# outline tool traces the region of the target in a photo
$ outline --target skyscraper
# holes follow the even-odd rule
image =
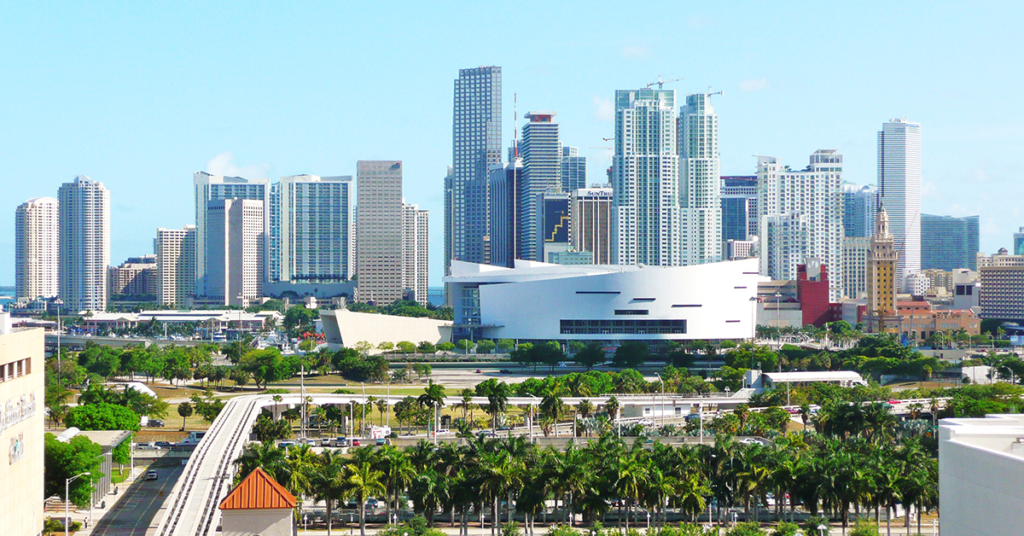
[[[606,265],[612,263],[611,251],[612,221],[612,204],[613,192],[611,188],[586,188],[574,190],[571,195],[570,204],[570,214],[571,218],[570,237],[574,250],[581,252],[585,251],[593,254],[593,264]]]
[[[679,266],[682,260],[682,244],[678,186],[679,157],[676,151],[675,91],[654,89],[616,90],[615,107],[615,151],[613,163],[612,250],[613,263],[623,265],[644,264],[654,266]]]
[[[1024,227],[1020,227],[1018,232],[1013,234],[1014,250],[1014,255],[1024,255]]]
[[[879,199],[877,188],[871,185],[860,186],[852,183],[844,182],[842,186],[843,190],[844,218],[844,231],[846,237],[867,237],[871,236],[876,216]]]
[[[350,244],[352,221],[352,178],[348,176],[322,177],[311,175],[281,177],[278,187],[280,206],[272,209],[270,214],[279,213],[278,255],[279,259],[279,280],[324,283],[347,281],[352,275],[352,249]]]
[[[207,263],[206,286],[206,297],[222,300],[225,305],[245,307],[262,296],[263,284],[266,280],[266,210],[264,201],[234,198],[208,200],[207,206],[205,258]]]
[[[158,295],[159,303],[163,305],[181,306],[185,304],[186,299],[193,295],[195,290],[196,252],[196,226],[188,225],[181,229],[158,229],[155,244],[157,259]]]
[[[416,204],[402,204],[403,214],[402,247],[403,253],[403,290],[408,297],[423,306],[427,306],[428,292],[428,259],[429,237],[428,229],[429,215],[428,210],[420,210]]]
[[[577,189],[586,188],[586,157],[579,155],[578,148],[569,146],[563,146],[561,152],[561,174],[562,192],[571,193]]]
[[[513,161],[507,164],[492,166],[489,174],[490,206],[490,219],[489,230],[491,254],[490,263],[499,266],[514,267],[514,259],[521,258],[521,238],[518,232],[518,206],[523,167],[522,160],[513,156]]]
[[[843,239],[843,258],[844,296],[848,298],[861,299],[867,294],[867,265],[871,250],[871,239],[867,237],[848,237]]]
[[[453,115],[453,171],[446,201],[450,198],[451,208],[445,215],[446,233],[451,232],[450,247],[446,243],[445,273],[448,273],[451,259],[482,263],[486,261],[484,240],[488,223],[487,212],[488,207],[487,196],[478,192],[473,196],[469,190],[473,186],[486,188],[488,168],[492,165],[501,163],[501,69],[498,65],[459,70],[459,78],[455,80]]]
[[[207,246],[207,232],[206,227],[208,204],[209,200],[244,199],[261,201],[264,212],[263,223],[265,236],[262,240],[269,251],[270,219],[270,182],[269,178],[251,179],[213,175],[201,171],[194,174],[196,225],[196,277],[195,296],[223,297],[219,295],[210,294],[206,284],[207,262],[206,258]],[[265,252],[262,257],[265,259],[270,256]],[[263,268],[264,274],[269,270]]]
[[[720,190],[720,163],[718,145],[718,120],[710,101],[710,94],[688,94],[685,105],[680,109],[677,138],[679,159],[679,195],[683,228],[682,238],[683,264],[688,265],[722,261],[722,222]]]
[[[818,150],[810,157],[809,165],[803,171],[793,171],[782,165],[773,157],[759,157],[757,178],[759,191],[758,206],[761,221],[760,240],[761,273],[775,279],[796,280],[797,264],[804,264],[807,257],[815,257],[827,265],[829,274],[830,299],[837,300],[843,295],[842,259],[843,219],[843,208],[841,184],[842,168],[842,156],[834,150]]]
[[[729,240],[740,241],[745,241],[758,234],[757,196],[757,176],[722,176],[720,191],[722,218],[722,241],[726,244]]]
[[[542,262],[552,262],[551,255],[557,253],[566,253],[571,247],[570,236],[571,221],[570,212],[570,194],[556,191],[549,191],[538,195],[536,210],[537,229],[535,237],[536,259],[530,259]]]
[[[936,269],[951,271],[960,268],[977,270],[977,255],[979,251],[979,216],[956,217],[921,214],[921,270]]]
[[[402,183],[402,161],[361,161],[357,161],[357,265],[356,272],[358,279],[356,291],[356,301],[371,302],[381,306],[386,306],[403,297],[403,219]]]
[[[60,224],[59,247],[60,269],[59,294],[69,311],[105,311],[107,303],[107,270],[110,263],[110,194],[103,184],[92,180],[86,176],[77,176],[73,182],[63,184],[59,190],[59,218]]]
[[[16,295],[20,298],[57,297],[59,290],[59,200],[49,197],[32,198],[16,208],[15,235]]]
[[[554,112],[529,112],[524,116],[529,121],[522,129],[523,136],[518,145],[523,162],[523,170],[518,203],[518,230],[522,249],[520,258],[528,260],[543,261],[543,251],[539,251],[537,247],[538,228],[543,224],[538,219],[540,195],[550,192],[557,192],[561,190],[561,153],[558,124],[553,122]]]
[[[882,204],[888,213],[890,230],[893,236],[896,248],[899,252],[897,283],[901,289],[908,273],[921,270],[921,165],[920,148],[921,142],[920,125],[903,119],[894,119],[884,124],[878,135],[878,181]]]

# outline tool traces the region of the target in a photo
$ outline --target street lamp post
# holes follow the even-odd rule
[[[700,440],[700,444],[703,444],[703,408],[701,403],[697,403],[697,408],[698,406],[699,425],[700,430],[699,434]]]
[[[69,527],[70,523],[69,514],[69,486],[71,482],[83,476],[89,476],[91,472],[85,472],[74,476],[66,480],[65,495],[65,517],[64,522],[65,532],[65,536],[69,536]]]
[[[775,294],[776,302],[776,336],[776,350],[781,349],[781,328],[780,309],[780,305],[781,293],[777,291]]]
[[[661,419],[662,429],[665,425],[665,384],[664,380],[659,373],[654,373],[658,378],[662,388],[661,397]]]
[[[63,386],[62,374],[61,333],[62,328],[60,312],[60,306],[64,303],[58,298],[54,303],[57,307],[57,320],[58,324],[57,329],[57,346],[58,368],[58,385]]]

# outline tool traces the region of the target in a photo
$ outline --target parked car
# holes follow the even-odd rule
[[[510,425],[501,425],[503,426],[498,426],[497,429],[499,431],[509,431],[513,429],[514,428]]]
[[[147,423],[147,427],[156,427],[160,428],[165,427],[165,423],[163,420],[155,419],[149,419]]]
[[[337,437],[332,441],[332,446],[337,447],[348,447],[350,444],[349,440],[345,437]]]
[[[308,438],[304,439],[300,439],[299,442],[300,445],[307,445],[311,447],[315,447],[316,445],[316,440],[311,438]]]
[[[388,441],[387,438],[378,438],[376,441],[376,446],[386,446]]]
[[[325,447],[329,447],[331,444],[333,440],[330,438],[322,438],[320,442],[320,446]]]
[[[297,445],[298,444],[294,441],[290,440],[283,440],[278,443],[278,447],[284,449],[286,449]]]
[[[148,481],[151,480],[158,480],[158,475],[157,471],[153,470],[151,470],[146,473],[146,478],[144,479]]]
[[[172,445],[172,443],[165,441],[159,441],[155,442],[155,447],[160,448],[170,448]]]

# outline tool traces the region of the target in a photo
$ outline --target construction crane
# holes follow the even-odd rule
[[[712,92],[712,88],[713,87],[709,86],[708,91],[705,95],[706,95],[706,98],[710,98],[711,96],[718,95],[724,96],[724,91],[722,91]]]
[[[657,85],[659,90],[662,89],[664,84],[682,80],[684,78],[679,78],[667,80],[663,80],[660,74],[657,81],[647,84],[646,87],[648,89],[652,88],[652,86]]]
[[[615,138],[602,138],[603,141],[611,141]]]

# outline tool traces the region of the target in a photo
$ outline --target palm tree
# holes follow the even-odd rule
[[[425,392],[417,398],[417,402],[423,407],[430,408],[433,412],[434,437],[436,443],[436,438],[438,415],[438,409],[444,406],[445,390],[443,386],[430,380],[429,385],[425,388]]]
[[[470,412],[472,409],[472,401],[474,394],[473,389],[465,388],[460,392],[461,400],[456,406],[462,409],[463,419],[467,424],[471,422],[470,417]]]
[[[416,474],[416,470],[405,452],[390,445],[386,445],[376,452],[377,462],[384,474],[388,497],[385,501],[386,505],[386,515],[390,524],[392,505],[399,511],[399,501],[401,492],[410,486]]]
[[[594,409],[594,405],[588,400],[584,399],[576,407],[577,411],[581,417],[585,420],[593,413]],[[587,428],[587,434],[589,438],[590,432]]]
[[[383,481],[384,473],[373,468],[369,462],[346,465],[342,481],[343,485],[344,495],[358,501],[361,536],[365,536],[365,515],[366,501],[375,495],[384,494],[386,490]]]
[[[633,502],[640,497],[641,491],[647,478],[647,468],[639,462],[635,451],[626,453],[620,456],[616,465],[612,487],[620,500],[625,501],[626,507],[625,525],[623,534],[628,534],[629,528],[629,518],[631,514]]]
[[[490,389],[487,394],[488,402],[488,412],[492,418],[492,430],[497,428],[496,420],[498,415],[506,412],[508,399],[511,392],[510,386],[503,382],[499,382]]]
[[[559,419],[563,417],[565,412],[565,406],[562,400],[559,396],[552,394],[549,389],[542,399],[539,406],[541,415],[553,423],[556,437],[558,436],[557,424]]]
[[[312,493],[315,476],[319,469],[319,458],[309,445],[304,445],[289,450],[285,461],[287,468],[288,479],[282,483],[293,495],[299,499],[298,512],[301,512],[301,500],[303,496],[308,496]]]
[[[240,482],[257,468],[261,468],[279,482],[285,482],[287,478],[287,465],[285,451],[270,443],[252,443],[245,446],[239,457],[234,460],[233,464],[238,466],[235,477],[236,483]]]
[[[492,505],[492,535],[496,535],[501,519],[500,501],[511,490],[520,488],[522,483],[522,474],[525,468],[521,466],[520,460],[514,459],[508,451],[488,453],[482,457],[479,470],[480,474],[480,491],[485,498],[489,499]],[[507,506],[511,507],[511,501]]]
[[[336,455],[334,450],[325,450],[320,456],[318,465],[311,482],[311,494],[315,502],[324,501],[326,505],[328,536],[332,533],[332,514],[333,508],[345,495],[344,478],[346,471],[346,460],[340,455]]]
[[[389,407],[389,400],[382,398],[377,400],[375,404],[377,410],[378,410],[380,418],[380,425],[383,426],[384,422],[385,413]]]

